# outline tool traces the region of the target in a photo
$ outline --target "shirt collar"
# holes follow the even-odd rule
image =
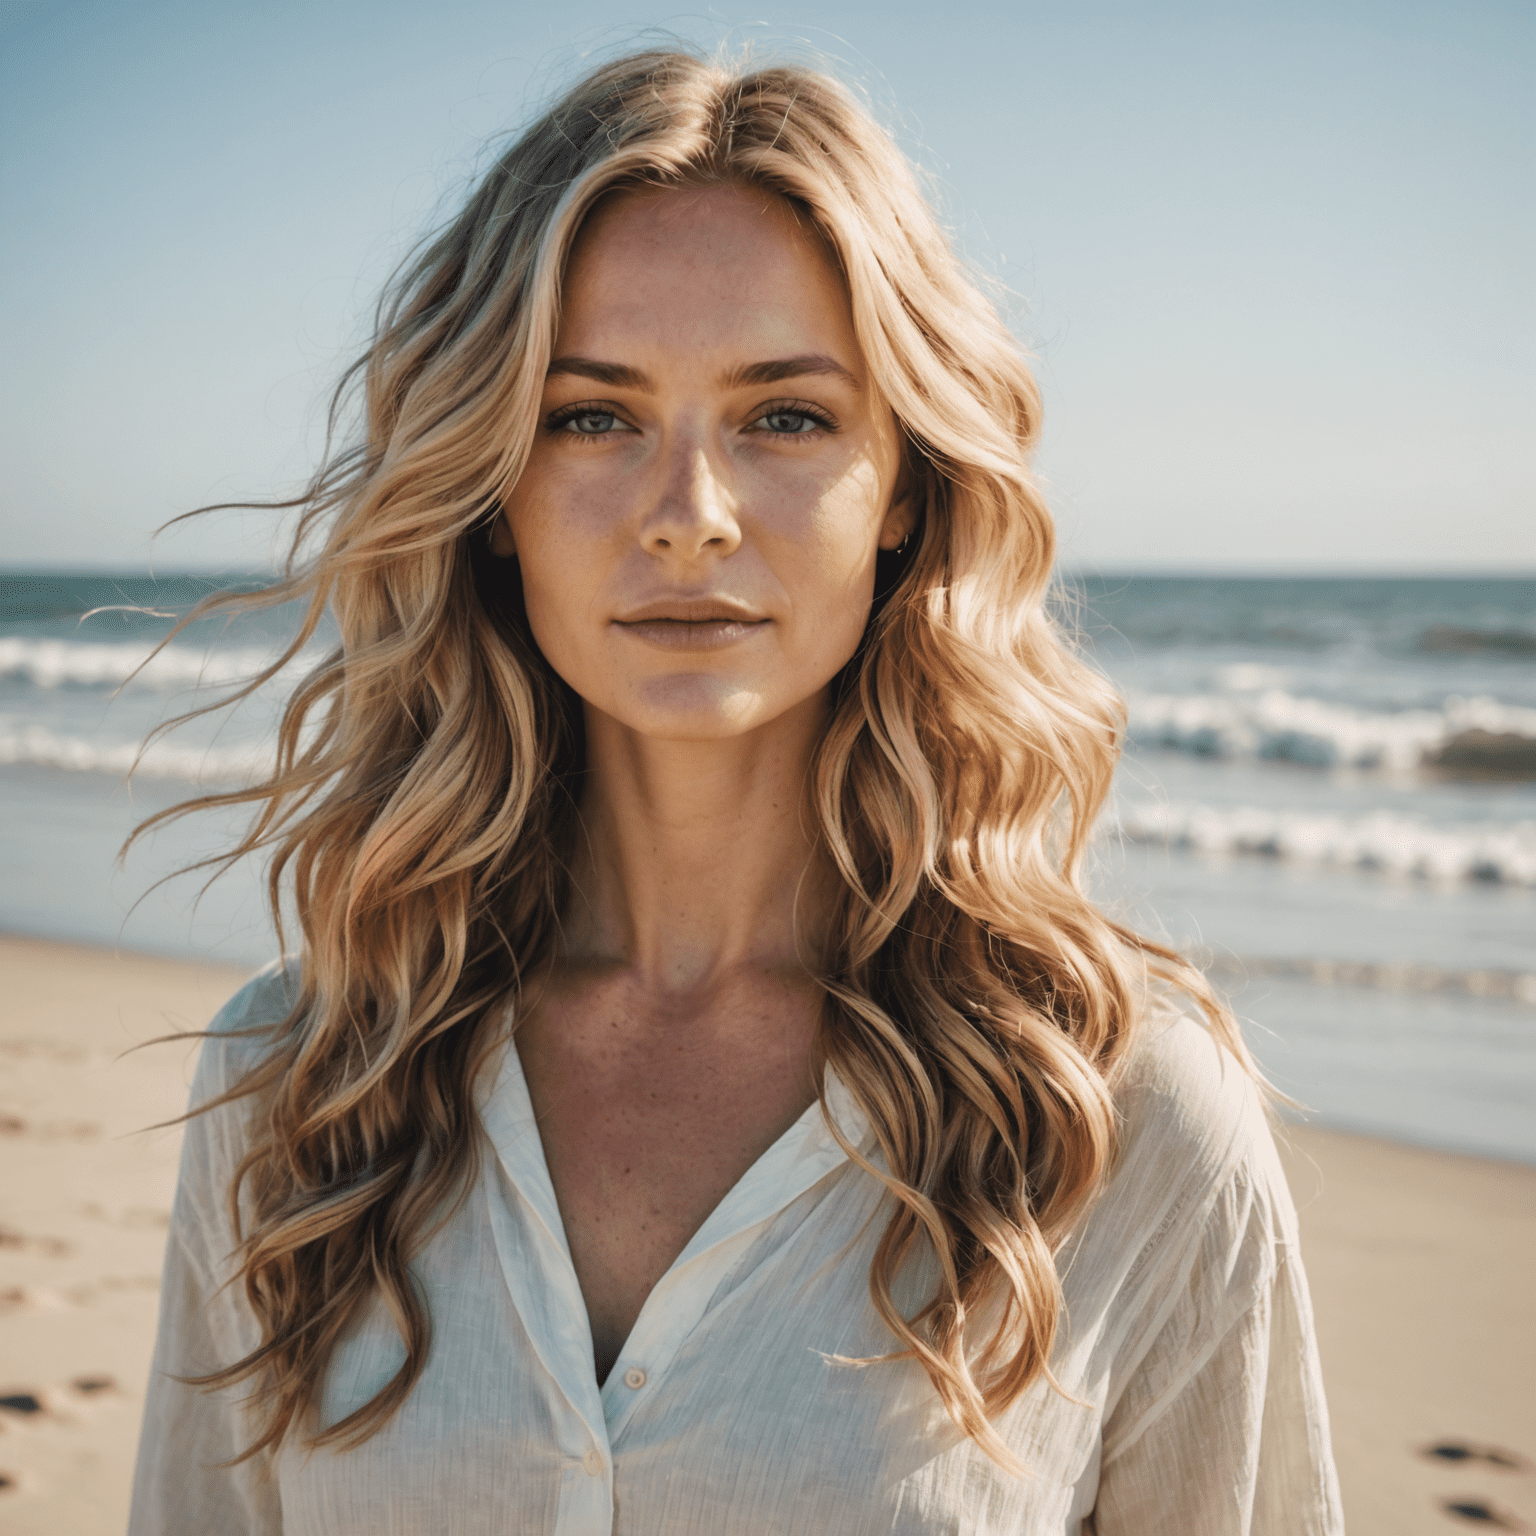
[[[700,1227],[671,1266],[674,1271],[715,1246],[774,1215],[848,1159],[827,1121],[833,1119],[849,1144],[868,1154],[873,1139],[868,1119],[842,1080],[828,1067],[825,1079],[823,1101],[811,1104],[747,1170]],[[479,1101],[481,1121],[506,1175],[559,1248],[570,1255],[516,1043],[509,1038],[498,1063],[487,1068]]]

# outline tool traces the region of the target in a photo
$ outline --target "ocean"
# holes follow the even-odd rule
[[[1129,700],[1131,742],[1095,843],[1092,883],[1099,900],[1195,957],[1232,1000],[1265,1073],[1320,1123],[1415,1143],[1536,1163],[1536,580],[1129,578],[1068,582],[1071,612],[1085,649]],[[293,615],[204,621],[130,678],[170,621],[127,609],[182,610],[210,587],[200,579],[4,573],[0,588],[0,930],[256,964],[275,951],[257,869],[239,865],[210,885],[194,875],[156,884],[193,860],[216,856],[235,823],[222,813],[165,829],[116,868],[116,850],[136,820],[193,792],[234,782],[264,762],[283,677],[229,718],[198,721],[136,758],[144,736],[170,713],[216,695],[272,654]]]

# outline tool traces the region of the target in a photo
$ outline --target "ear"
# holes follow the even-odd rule
[[[914,530],[917,519],[916,497],[913,493],[913,478],[904,454],[889,506],[882,521],[878,542],[879,549],[888,552],[897,549]]]
[[[505,511],[499,507],[496,516],[488,531],[488,546],[492,554],[501,558],[510,558],[516,555],[516,548],[509,520]]]

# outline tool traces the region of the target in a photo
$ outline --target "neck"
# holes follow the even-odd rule
[[[580,803],[581,827],[572,871],[574,896],[566,920],[565,955],[571,962],[626,966],[640,984],[667,996],[703,992],[745,967],[806,970],[806,936],[818,934],[831,886],[826,858],[817,855],[802,814],[806,779],[816,740],[826,721],[826,701],[819,696],[756,731],[724,740],[672,741],[643,737],[597,710],[586,710],[587,770]]]

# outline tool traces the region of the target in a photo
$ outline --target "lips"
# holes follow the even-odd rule
[[[747,606],[730,599],[668,597],[638,606],[614,621],[620,630],[636,640],[670,649],[701,650],[715,649],[738,643],[762,632],[772,620]]]
[[[687,597],[674,595],[658,598],[627,611],[618,617],[616,622],[626,625],[654,622],[693,623],[757,623],[766,621],[766,616],[756,611],[749,605],[728,597],[710,596]]]

